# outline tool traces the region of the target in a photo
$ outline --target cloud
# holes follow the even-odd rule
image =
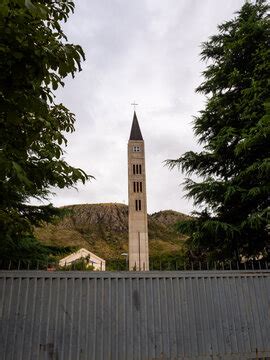
[[[189,213],[192,209],[192,203],[183,198],[184,193],[180,184],[185,177],[175,170],[171,172],[162,162],[168,158],[177,158],[185,151],[199,149],[192,131],[192,119],[204,105],[204,98],[194,92],[202,80],[200,75],[205,66],[200,60],[200,44],[216,32],[216,26],[225,20],[232,18],[234,12],[240,8],[245,0],[172,0],[168,1],[154,0],[129,1],[125,0],[81,0],[76,2],[75,15],[71,16],[64,28],[70,42],[82,45],[86,55],[86,61],[83,65],[83,71],[76,75],[75,79],[67,79],[65,87],[57,93],[57,98],[76,114],[76,132],[68,136],[69,143],[66,152],[66,160],[73,165],[82,168],[88,173],[94,175],[96,179],[84,186],[79,184],[77,191],[72,189],[55,190],[56,196],[51,199],[57,205],[76,203],[111,202],[127,202],[127,145],[132,119],[132,108],[130,104],[134,100],[139,103],[137,114],[146,145],[148,205],[149,213],[167,208]]]

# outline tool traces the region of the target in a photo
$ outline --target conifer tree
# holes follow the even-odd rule
[[[259,256],[269,257],[270,244],[268,231],[269,231],[270,161],[270,31],[269,4],[263,0],[258,0],[252,3],[247,1],[233,19],[218,26],[218,33],[202,44],[201,58],[208,63],[203,75],[205,81],[195,90],[207,96],[206,106],[194,120],[194,132],[203,148],[201,152],[188,151],[178,159],[166,161],[170,168],[178,167],[190,177],[184,182],[188,197],[193,198],[194,204],[200,208],[193,220],[179,224],[179,229],[189,235],[188,248],[200,258],[221,259],[232,259],[255,258]],[[190,175],[196,175],[200,180],[193,181]]]

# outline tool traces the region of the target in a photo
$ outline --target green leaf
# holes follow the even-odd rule
[[[0,163],[1,167],[0,196],[0,215],[1,243],[4,247],[14,245],[11,249],[20,249],[19,243],[26,249],[28,240],[23,244],[24,239],[33,238],[33,227],[43,220],[47,221],[53,216],[52,212],[48,213],[42,206],[35,207],[25,206],[32,198],[47,199],[53,187],[58,186],[63,188],[75,186],[79,182],[85,182],[90,177],[80,170],[68,165],[62,158],[63,152],[61,145],[67,145],[66,132],[74,132],[75,115],[61,104],[56,104],[54,91],[64,84],[64,78],[79,71],[84,57],[83,50],[77,45],[69,44],[62,28],[63,22],[67,20],[74,8],[74,1],[61,1],[1,0],[0,5],[0,27],[5,30],[1,32],[0,55],[0,72],[1,76],[0,91],[1,104],[0,119]]]

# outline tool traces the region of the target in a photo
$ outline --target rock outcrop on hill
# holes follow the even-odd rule
[[[121,258],[121,253],[128,251],[128,206],[123,204],[115,203],[107,203],[103,204],[90,204],[72,205],[64,207],[68,214],[56,224],[46,224],[42,227],[36,229],[36,236],[44,243],[48,245],[83,247],[106,259],[115,258]],[[164,210],[148,216],[150,256],[155,256],[163,254],[173,254],[176,252],[181,252],[185,236],[178,233],[175,228],[175,224],[179,221],[189,218],[188,216],[178,212],[170,210]]]

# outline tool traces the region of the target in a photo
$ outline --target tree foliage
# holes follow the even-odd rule
[[[83,170],[68,165],[63,157],[64,153],[63,148],[67,143],[65,134],[74,131],[75,116],[64,105],[55,103],[54,91],[60,86],[64,86],[63,79],[70,74],[74,76],[76,72],[81,70],[81,61],[85,58],[81,46],[68,43],[65,35],[61,27],[62,23],[67,21],[70,14],[75,9],[73,1],[35,0],[2,0],[0,6],[0,168],[0,224],[1,248],[10,247],[16,248],[21,240],[32,236],[32,225],[37,225],[43,220],[49,220],[57,211],[51,206],[29,206],[29,198],[46,199],[53,187],[61,188],[74,186],[78,181],[85,182],[89,177]]]
[[[203,148],[201,152],[189,151],[176,160],[168,160],[167,164],[172,168],[177,166],[189,176],[196,175],[197,181],[189,178],[184,182],[188,197],[193,198],[195,205],[200,206],[201,211],[197,212],[195,218],[191,221],[180,224],[180,229],[190,235],[189,244],[191,250],[200,257],[205,256],[216,259],[231,259],[245,257],[254,258],[259,255],[269,256],[270,245],[267,227],[269,220],[270,168],[270,31],[269,5],[266,0],[258,0],[253,3],[247,1],[233,19],[218,26],[218,33],[202,45],[202,59],[207,62],[203,83],[197,88],[197,92],[204,94],[207,98],[206,106],[194,120],[194,132]]]

